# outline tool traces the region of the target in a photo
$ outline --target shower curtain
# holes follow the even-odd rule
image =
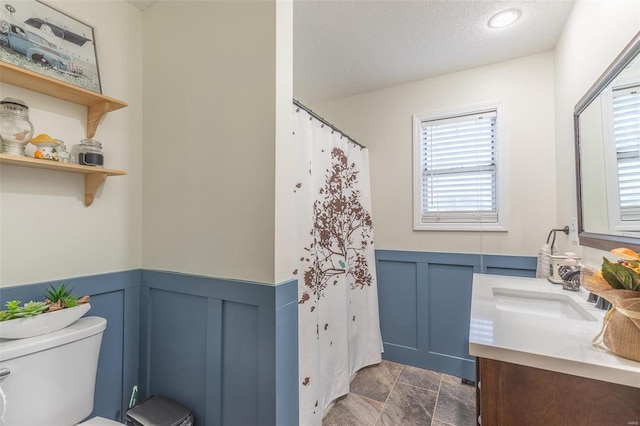
[[[382,344],[380,332],[371,210],[368,152],[310,115],[304,110],[294,106],[293,132],[295,171],[293,226],[294,234],[294,276],[298,278],[299,314],[299,333],[300,425],[321,425],[323,411],[332,401],[348,392],[351,378],[361,368],[381,361]]]

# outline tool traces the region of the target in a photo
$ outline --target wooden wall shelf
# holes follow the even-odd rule
[[[73,164],[65,163],[61,163],[49,160],[44,160],[27,157],[16,156],[5,154],[0,154],[0,164],[60,171],[73,173],[84,174],[85,178],[85,205],[90,206],[93,202],[97,191],[104,182],[108,176],[115,176],[126,175],[126,172],[119,170]]]
[[[95,135],[98,125],[105,114],[128,106],[125,102],[69,84],[65,82],[18,67],[8,63],[0,62],[0,82],[6,83],[65,100],[73,103],[88,106],[87,117],[87,138],[91,138]]]
[[[77,104],[87,106],[87,123],[86,134],[88,139],[93,137],[102,118],[109,112],[123,108],[127,106],[125,102],[96,93],[77,86],[6,63],[0,61],[0,81],[9,84],[51,96]],[[43,160],[27,157],[14,156],[6,154],[0,154],[0,164],[60,171],[83,174],[85,178],[85,205],[90,206],[93,202],[97,191],[109,176],[127,175],[125,171]]]

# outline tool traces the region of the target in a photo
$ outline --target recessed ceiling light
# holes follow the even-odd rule
[[[520,10],[516,9],[509,9],[498,13],[491,18],[488,23],[489,27],[494,28],[502,28],[512,24],[521,16]]]

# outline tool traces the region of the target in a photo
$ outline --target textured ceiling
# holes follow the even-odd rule
[[[530,1],[391,0],[379,1],[341,1],[294,0],[294,97],[307,104],[347,96],[551,50],[555,45],[573,5],[574,0]],[[487,26],[488,19],[499,11],[514,7],[520,9],[523,15],[514,25],[502,29],[492,29]]]

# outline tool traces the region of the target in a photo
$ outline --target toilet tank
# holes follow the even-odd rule
[[[84,317],[60,331],[29,338],[12,340],[0,339],[0,400],[0,425],[5,426],[72,426],[84,419],[92,412],[98,359],[103,333],[106,327],[106,319],[98,317]],[[9,374],[2,376],[4,370],[8,368]]]

